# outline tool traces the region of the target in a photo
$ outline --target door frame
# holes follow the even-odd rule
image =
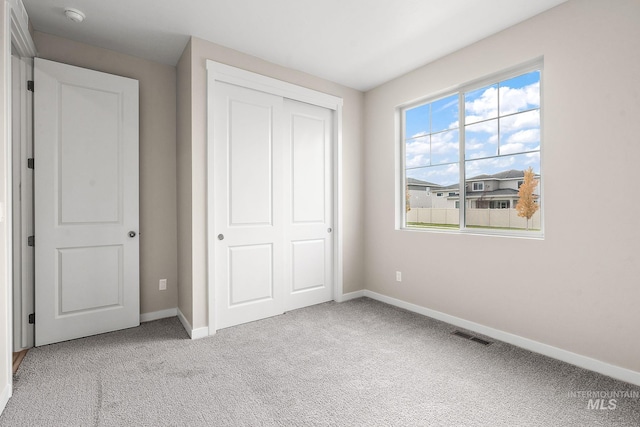
[[[7,377],[6,382],[0,383],[0,410],[2,410],[12,394],[12,358],[13,336],[12,314],[13,310],[13,280],[12,231],[13,227],[12,208],[12,103],[11,91],[12,87],[11,53],[13,44],[18,55],[23,58],[33,58],[36,54],[36,50],[28,28],[28,17],[21,0],[6,0],[0,5],[3,9],[2,35],[1,60],[4,65],[2,72],[2,90],[4,94],[3,117],[2,147],[3,163],[0,167],[2,175],[0,179],[3,183],[0,198],[4,205],[0,208],[0,216],[4,216],[4,220],[0,225],[0,244],[3,255],[0,259],[0,291],[2,295],[0,299],[0,316],[3,323],[4,342],[0,346],[7,354],[0,354],[0,368],[6,373],[0,377]]]
[[[343,275],[342,248],[343,244],[342,219],[342,117],[343,99],[338,97],[214,61],[206,60],[207,74],[207,217],[207,280],[208,302],[208,335],[214,335],[217,329],[215,311],[216,304],[215,297],[215,238],[214,177],[210,170],[214,162],[213,154],[214,138],[213,126],[215,126],[213,101],[216,94],[215,83],[220,82],[231,84],[326,108],[333,111],[333,139],[332,144],[333,168],[333,227],[334,231],[333,250],[333,299],[337,302],[343,302]]]
[[[35,283],[34,278],[35,269],[34,256],[34,247],[28,245],[28,236],[34,235],[34,214],[33,205],[34,199],[33,170],[28,167],[27,159],[33,156],[33,92],[29,92],[27,82],[33,79],[33,58],[18,57],[19,65],[18,73],[12,76],[13,83],[15,88],[16,76],[19,80],[18,85],[17,95],[19,103],[17,123],[19,127],[19,139],[14,139],[12,143],[13,169],[12,195],[13,211],[13,293],[13,348],[14,352],[34,347],[34,324],[29,324],[29,315],[35,313],[34,300]],[[16,129],[11,129],[14,135]],[[17,121],[14,117],[13,124]],[[16,113],[15,109],[11,112]]]

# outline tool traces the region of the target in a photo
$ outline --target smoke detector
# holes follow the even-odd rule
[[[64,12],[65,16],[72,21],[80,23],[81,22],[85,19],[85,15],[82,11],[72,8],[66,8]]]

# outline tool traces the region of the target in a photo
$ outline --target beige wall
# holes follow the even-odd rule
[[[192,38],[190,43],[191,55],[192,132],[190,169],[180,163],[179,180],[187,179],[190,174],[192,186],[191,223],[192,227],[191,238],[192,260],[180,259],[180,278],[188,276],[182,269],[190,269],[192,274],[191,284],[181,282],[181,286],[188,286],[192,295],[193,307],[192,318],[186,318],[195,329],[207,326],[206,211],[206,137],[207,132],[206,111],[206,60],[209,59],[344,98],[343,119],[343,146],[344,258],[344,293],[363,289],[362,231],[363,225],[359,214],[363,198],[362,189],[362,119],[363,95],[358,91],[297,71],[285,68],[204,40]],[[180,223],[188,222],[181,217]],[[183,301],[181,300],[180,307],[182,312]]]
[[[640,340],[635,339],[640,321],[640,229],[637,222],[640,200],[633,191],[640,157],[640,50],[640,3],[636,0],[574,0],[374,89],[365,95],[365,212],[365,247],[366,283],[370,290],[628,369],[640,371]],[[545,240],[395,230],[395,152],[397,136],[393,118],[396,106],[544,55],[543,97],[543,154]],[[615,221],[603,221],[612,205],[627,208]],[[402,271],[403,282],[397,284],[394,271]]]
[[[132,78],[139,80],[140,100],[140,288],[141,314],[177,307],[177,223],[176,200],[176,68],[35,31],[34,38],[39,57],[68,64]],[[167,291],[159,291],[157,282],[161,279],[167,279]]]

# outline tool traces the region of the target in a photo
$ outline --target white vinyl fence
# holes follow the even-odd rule
[[[517,210],[513,209],[472,209],[466,208],[466,226],[517,228],[525,229],[527,226],[527,219],[517,216]],[[406,218],[407,223],[441,224],[446,225],[459,225],[459,209],[449,208],[413,208],[407,213]],[[537,211],[529,221],[529,229],[540,229],[540,211]]]

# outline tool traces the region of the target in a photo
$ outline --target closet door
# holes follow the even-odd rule
[[[332,112],[327,109],[255,90],[216,81],[213,105],[213,163],[209,169],[213,177],[214,234],[215,320],[218,329],[269,317],[291,310],[328,301],[333,298],[332,181]]]
[[[214,164],[209,166],[209,171],[214,174],[215,243],[214,248],[215,276],[216,322],[217,328],[223,328],[284,313],[284,203],[282,113],[283,98],[277,96],[216,81],[214,107]]]
[[[286,237],[285,257],[286,269],[285,309],[290,310],[328,301],[333,299],[332,262],[333,247],[332,220],[332,112],[325,108],[291,100],[284,100],[284,126],[286,168],[285,173],[287,207],[285,211]]]

